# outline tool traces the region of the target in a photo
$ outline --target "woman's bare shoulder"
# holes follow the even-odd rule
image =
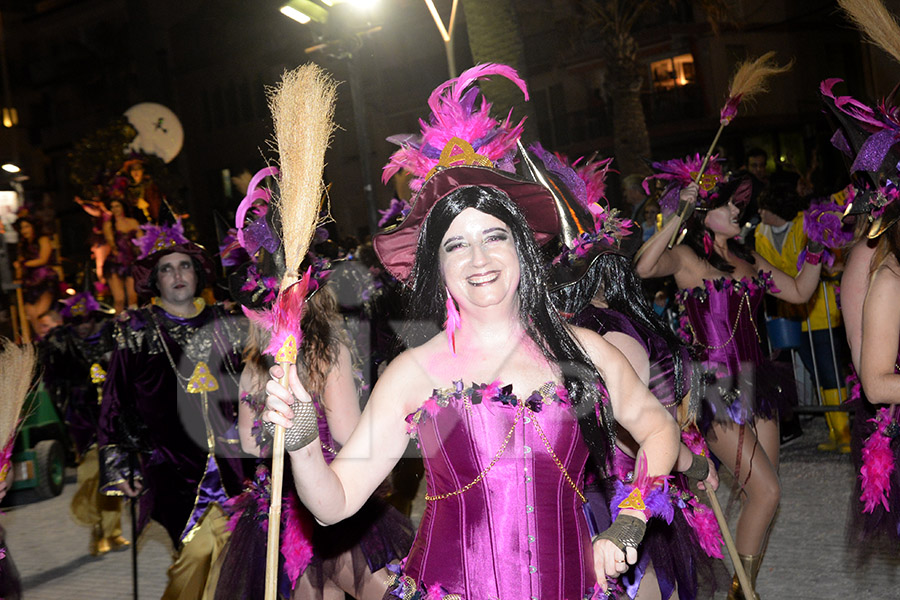
[[[434,361],[436,355],[440,352],[434,339],[422,345],[403,351],[388,364],[378,381],[378,387],[388,391],[394,396],[402,396],[405,404],[413,404],[424,401],[438,384],[434,379],[429,367]]]

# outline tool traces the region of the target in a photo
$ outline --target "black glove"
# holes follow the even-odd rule
[[[681,472],[687,477],[696,481],[703,481],[709,476],[709,464],[708,459],[704,456],[692,454],[692,462],[689,468]]]
[[[305,447],[317,439],[319,435],[317,415],[314,403],[295,400],[291,408],[294,414],[292,427],[285,430],[285,450],[289,452]],[[264,421],[264,425],[269,436],[274,437],[275,425],[268,421]]]
[[[642,540],[646,530],[646,523],[637,517],[620,513],[608,529],[592,538],[592,544],[598,540],[603,539],[608,539],[618,548],[624,552],[626,547],[637,548]]]

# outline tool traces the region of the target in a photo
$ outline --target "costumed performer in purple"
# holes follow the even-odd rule
[[[854,525],[864,539],[876,537],[887,541],[894,550],[900,548],[900,470],[900,418],[897,413],[900,400],[900,317],[896,302],[900,288],[900,212],[897,200],[898,190],[890,184],[893,189],[878,192],[889,194],[892,200],[882,216],[883,229],[879,232],[879,242],[872,260],[872,273],[862,312],[862,333],[859,375],[865,397],[875,415],[864,424],[867,433],[862,446],[859,485],[860,512]]]
[[[17,259],[13,263],[17,279],[21,279],[26,318],[34,331],[38,331],[37,323],[40,317],[49,310],[58,297],[60,278],[55,266],[59,263],[49,235],[44,232],[36,219],[25,216],[19,218],[14,225],[19,236]]]
[[[103,234],[111,250],[104,262],[103,271],[111,292],[116,313],[122,312],[126,307],[136,307],[138,299],[131,270],[137,256],[137,249],[134,241],[142,236],[143,232],[138,221],[129,215],[123,200],[119,198],[113,198],[109,203],[110,218],[103,223]]]
[[[719,184],[699,201],[700,188],[692,182],[680,192],[681,200],[696,205],[687,223],[686,242],[667,250],[667,245],[680,221],[672,218],[660,231],[640,248],[636,260],[636,273],[644,279],[674,275],[691,343],[695,346],[705,385],[699,423],[710,449],[735,476],[735,480],[745,494],[735,536],[736,546],[752,584],[756,582],[769,531],[782,495],[777,474],[780,442],[778,417],[787,399],[784,391],[793,382],[789,375],[782,381],[773,376],[774,365],[765,358],[756,324],[758,309],[766,292],[789,303],[805,303],[818,287],[823,247],[807,246],[806,263],[796,278],[792,278],[735,239],[741,232],[740,212],[750,198],[751,182],[747,176]],[[736,575],[729,598],[745,598]]]
[[[97,433],[103,384],[114,347],[112,309],[101,305],[89,292],[85,291],[65,299],[60,313],[64,325],[53,328],[40,344],[44,383],[65,410],[67,430],[76,450],[78,488],[72,498],[70,509],[76,522],[91,528],[90,552],[94,555],[102,555],[112,550],[123,549],[130,544],[122,535],[121,519],[122,505],[121,498],[103,494],[99,488],[99,457],[97,445]]]
[[[140,498],[139,530],[152,518],[165,527],[177,551],[177,559],[168,571],[169,583],[163,598],[212,598],[215,582],[207,582],[209,569],[227,540],[227,517],[221,507],[228,498],[240,492],[244,474],[237,430],[238,388],[245,319],[227,313],[220,305],[207,305],[198,293],[215,276],[212,261],[202,248],[186,239],[179,224],[171,227],[145,226],[145,235],[140,240],[143,252],[133,268],[138,293],[153,295],[150,306],[121,313],[117,319],[114,349],[104,387],[99,428],[101,487],[106,493]]]
[[[405,557],[412,543],[413,527],[409,519],[381,500],[373,497],[359,512],[335,526],[321,527],[296,496],[290,471],[286,469],[280,542],[282,571],[279,578],[279,595],[283,598],[342,600],[346,593],[363,600],[379,600],[384,596],[390,574],[384,567]],[[299,375],[313,398],[323,454],[330,462],[355,428],[360,418],[360,398],[351,343],[344,329],[336,297],[328,280],[334,264],[310,251],[305,262],[311,269],[305,277],[311,290],[302,312]],[[233,532],[217,569],[220,573],[216,597],[225,600],[262,598],[264,591],[271,463],[267,459],[258,465],[255,478],[248,482],[244,493],[228,502]],[[253,258],[238,267],[229,279],[232,296],[249,310],[258,311],[270,305],[277,293],[277,278],[267,275],[276,262],[271,254],[279,252],[277,238],[270,230],[274,221],[266,204],[256,207],[240,236],[234,235]],[[260,419],[265,403],[265,387],[272,362],[259,351],[268,345],[268,333],[251,323],[241,380],[241,402],[239,410],[239,430],[242,447],[249,454],[266,458],[271,454],[272,439],[264,430]],[[253,178],[249,192],[255,195],[258,178]]]
[[[427,485],[426,506],[413,547],[392,584],[389,594],[433,598],[592,598],[607,591],[607,576],[618,576],[634,561],[648,515],[643,499],[661,487],[677,456],[678,430],[672,418],[639,380],[623,355],[594,332],[567,326],[551,306],[536,241],[548,241],[559,232],[553,199],[544,186],[515,176],[511,167],[522,126],[491,120],[487,101],[475,108],[478,90],[470,87],[479,77],[500,72],[525,91],[525,84],[509,67],[481,64],[436,89],[429,100],[433,114],[420,139],[408,139],[384,174],[388,177],[401,166],[418,178],[412,211],[398,227],[374,237],[375,247],[386,268],[410,287],[410,321],[427,340],[396,357],[377,381],[357,428],[330,465],[323,459],[316,423],[300,418],[310,400],[296,372],[289,373],[289,390],[270,380],[264,419],[288,427],[289,455],[299,497],[321,523],[335,523],[355,513],[388,475],[414,435],[424,458]],[[637,440],[646,475],[633,487],[612,527],[595,534],[581,483],[589,454],[606,466],[614,435],[614,419]],[[275,366],[269,374],[279,377],[283,371]]]
[[[900,546],[900,520],[897,508],[900,504],[900,479],[897,469],[900,434],[896,394],[900,360],[900,329],[895,303],[890,303],[890,295],[898,288],[897,253],[900,246],[900,211],[895,130],[897,109],[890,101],[883,101],[873,109],[848,96],[836,96],[833,88],[841,80],[831,79],[821,83],[823,98],[840,125],[835,144],[854,159],[849,169],[855,182],[849,189],[850,204],[845,215],[855,217],[857,240],[850,252],[841,288],[842,309],[855,372],[850,379],[850,406],[856,409],[851,438],[852,459],[859,472],[854,489],[854,500],[848,532],[852,542],[865,553],[886,546],[895,552]]]
[[[715,588],[714,558],[722,558],[720,533],[712,511],[698,500],[690,488],[689,479],[714,491],[719,482],[704,441],[694,423],[699,402],[699,382],[694,382],[696,393],[692,394],[691,357],[687,347],[655,311],[644,293],[642,284],[632,268],[631,255],[641,243],[641,229],[604,206],[604,180],[609,161],[586,162],[574,168],[536,144],[531,150],[543,165],[543,175],[560,183],[554,188],[567,195],[556,203],[567,208],[558,215],[568,226],[561,226],[563,249],[551,264],[550,289],[555,304],[573,324],[598,332],[625,355],[643,382],[682,427],[682,442],[669,486],[660,499],[657,518],[651,519],[635,565],[621,578],[628,598],[671,598],[675,593],[681,600],[697,599],[701,581],[707,594]],[[589,496],[600,527],[609,525],[611,506],[619,503],[619,494],[636,472],[634,440],[621,429],[617,436],[612,477],[606,477]]]

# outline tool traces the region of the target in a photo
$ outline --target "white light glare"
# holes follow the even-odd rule
[[[21,170],[17,165],[10,163],[5,163],[0,168],[9,173],[19,173]]]
[[[306,24],[310,22],[311,18],[307,15],[289,6],[284,6],[280,8],[280,12],[286,16],[302,24]]]
[[[343,0],[347,3],[350,4],[359,9],[367,10],[373,7],[377,4],[378,0]],[[329,4],[331,2],[325,2]]]

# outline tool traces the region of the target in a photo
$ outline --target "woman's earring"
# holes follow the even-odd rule
[[[455,303],[449,291],[449,289],[445,288],[447,297],[446,302],[446,307],[447,317],[444,326],[448,336],[449,347],[454,356],[456,355],[455,336],[455,331],[461,327],[461,318]]]
[[[703,241],[704,251],[706,255],[710,255],[712,251],[713,247],[713,241],[708,230],[705,230],[703,236]]]

